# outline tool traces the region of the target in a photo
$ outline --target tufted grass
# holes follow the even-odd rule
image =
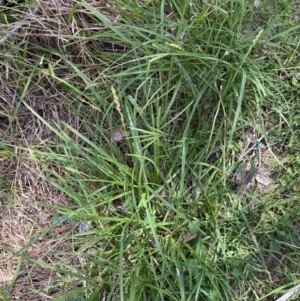
[[[32,20],[27,18],[31,11],[23,11],[25,31],[9,36],[0,46],[4,49],[1,80],[17,97],[8,96],[3,112],[5,154],[14,147],[18,165],[51,186],[58,193],[57,202],[45,200],[42,189],[33,201],[38,200],[40,210],[50,210],[49,226],[38,231],[35,223],[31,229],[32,236],[17,250],[4,246],[4,251],[20,261],[13,277],[5,284],[6,296],[29,298],[34,293],[56,300],[275,300],[299,282],[299,157],[297,153],[299,146],[299,44],[296,39],[299,28],[295,12],[298,8],[296,1],[267,1],[257,8],[251,1],[212,1],[208,3],[180,1],[118,1],[91,3],[72,1],[63,6],[57,2],[40,2]],[[24,283],[26,294],[16,291],[21,268],[24,263],[31,268],[28,279],[36,276],[34,268],[41,267],[57,275],[42,279],[47,283],[38,287]],[[34,256],[30,252],[39,241],[43,241],[46,255]],[[19,140],[12,141],[9,131],[18,131],[18,123],[23,126]],[[254,175],[247,179],[247,172],[258,169],[265,176],[262,180]],[[29,128],[20,118],[23,111],[33,120]],[[19,79],[15,88],[13,78],[4,76],[5,67]],[[60,11],[55,25],[52,21],[54,11]],[[59,202],[63,195],[68,201],[68,206]],[[6,21],[11,30],[17,26]],[[67,227],[69,232],[55,231]],[[33,132],[33,124],[38,124],[37,130]]]

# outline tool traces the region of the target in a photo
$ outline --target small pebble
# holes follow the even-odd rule
[[[79,233],[84,233],[88,231],[92,223],[92,221],[84,221],[86,222],[81,222],[79,225]]]

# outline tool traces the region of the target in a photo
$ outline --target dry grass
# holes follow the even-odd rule
[[[11,294],[11,300],[46,300],[60,296],[61,292],[69,288],[61,288],[60,268],[53,260],[54,255],[67,265],[80,268],[80,258],[71,252],[73,246],[70,238],[75,228],[66,223],[49,231],[53,224],[53,218],[57,213],[53,206],[69,207],[70,203],[67,197],[62,193],[58,191],[37,175],[46,166],[39,166],[35,157],[24,148],[42,148],[45,142],[57,142],[57,136],[36,116],[21,103],[19,98],[33,64],[39,62],[47,67],[47,63],[43,63],[41,49],[46,48],[55,48],[69,60],[77,64],[91,65],[84,49],[86,43],[76,40],[76,33],[81,30],[92,31],[102,30],[98,25],[93,23],[84,12],[77,12],[86,16],[76,18],[80,24],[73,23],[65,24],[72,9],[73,2],[47,1],[41,1],[25,12],[20,12],[18,8],[11,15],[20,21],[13,25],[8,24],[0,32],[6,34],[6,41],[1,42],[9,44],[9,40],[15,39],[19,41],[18,48],[7,48],[7,59],[6,64],[1,66],[0,83],[2,87],[0,95],[0,138],[12,145],[11,150],[16,156],[0,161],[0,167],[3,176],[2,180],[7,188],[0,204],[1,227],[0,238],[1,243],[0,260],[0,286],[5,287],[5,283],[14,282]],[[71,93],[58,87],[56,81],[50,82],[49,78],[40,74],[35,74],[32,79],[35,84],[29,89],[24,100],[36,112],[52,125],[65,122],[81,132],[85,132],[78,118],[70,108],[73,102],[77,101]],[[61,58],[52,57],[51,62],[56,72],[61,72],[66,82],[70,79],[75,80],[76,74],[71,70],[67,70]],[[23,47],[27,47],[25,65],[18,60]],[[98,1],[96,9],[102,10],[105,3]],[[65,48],[65,44],[71,40],[75,41],[73,45]],[[90,67],[90,73],[98,72]],[[23,255],[20,257],[12,256],[14,254]],[[28,260],[28,258],[35,259],[36,262]],[[82,84],[78,79],[78,86]]]

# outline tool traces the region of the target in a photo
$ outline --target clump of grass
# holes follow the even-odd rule
[[[274,34],[277,25],[259,12],[248,1],[224,3],[217,0],[210,4],[169,1],[140,3],[120,0],[104,2],[102,8],[83,2],[72,2],[58,20],[65,31],[76,30],[76,36],[53,34],[53,46],[41,37],[28,34],[25,55],[36,63],[32,67],[20,58],[21,49],[16,48],[15,73],[20,75],[19,91],[20,101],[15,109],[23,109],[35,116],[36,120],[51,132],[51,138],[36,134],[40,146],[21,147],[24,152],[18,157],[21,163],[65,195],[73,202],[72,207],[52,206],[56,211],[52,225],[15,255],[20,255],[39,239],[45,239],[54,228],[67,223],[74,229],[72,235],[58,237],[57,241],[72,241],[72,250],[66,252],[66,258],[77,258],[77,262],[61,262],[55,254],[49,257],[60,266],[48,264],[42,265],[58,273],[65,283],[57,293],[57,287],[48,286],[48,295],[54,294],[59,301],[74,297],[89,300],[264,300],[282,292],[285,284],[293,285],[298,276],[296,271],[298,235],[296,224],[299,212],[292,209],[295,195],[283,195],[283,190],[275,188],[262,196],[254,191],[241,194],[232,183],[234,173],[252,160],[247,140],[251,132],[254,137],[250,143],[260,140],[273,156],[273,161],[278,163],[280,156],[273,144],[275,137],[282,136],[280,142],[289,147],[285,139],[292,139],[297,147],[297,115],[292,113],[292,101],[288,102],[285,112],[281,111],[292,90],[289,86],[285,92],[278,84],[274,70],[288,71],[282,62],[296,45],[292,44],[285,48],[280,44],[285,32],[284,27]],[[58,104],[68,108],[67,117],[58,110],[49,117],[28,97],[37,91],[50,93],[49,98],[56,96]],[[265,55],[275,45],[282,47],[282,52],[276,54],[276,59]],[[32,167],[25,159],[24,154],[30,154],[37,166]],[[45,31],[53,32],[49,19],[43,23]],[[15,42],[15,37],[9,37],[5,46],[10,48]],[[277,116],[282,117],[278,128],[273,129]],[[37,263],[33,257],[25,256],[29,262]],[[288,174],[292,177],[298,175],[297,171]],[[80,232],[73,226],[80,223]],[[277,173],[282,173],[283,163]],[[41,30],[35,22],[35,30]],[[81,50],[75,56],[74,49]]]

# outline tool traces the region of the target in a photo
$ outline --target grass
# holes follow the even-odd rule
[[[0,124],[2,139],[0,150],[1,167],[7,176],[0,179],[4,198],[1,203],[2,225],[1,243],[2,299],[43,300],[270,300],[276,300],[299,282],[299,151],[299,55],[297,1],[264,1],[258,8],[250,1],[212,1],[208,3],[180,1],[129,1],[116,0],[93,3],[70,1],[62,6],[59,2],[49,1],[14,5],[10,8],[1,7],[2,20],[0,74],[1,85]]]

